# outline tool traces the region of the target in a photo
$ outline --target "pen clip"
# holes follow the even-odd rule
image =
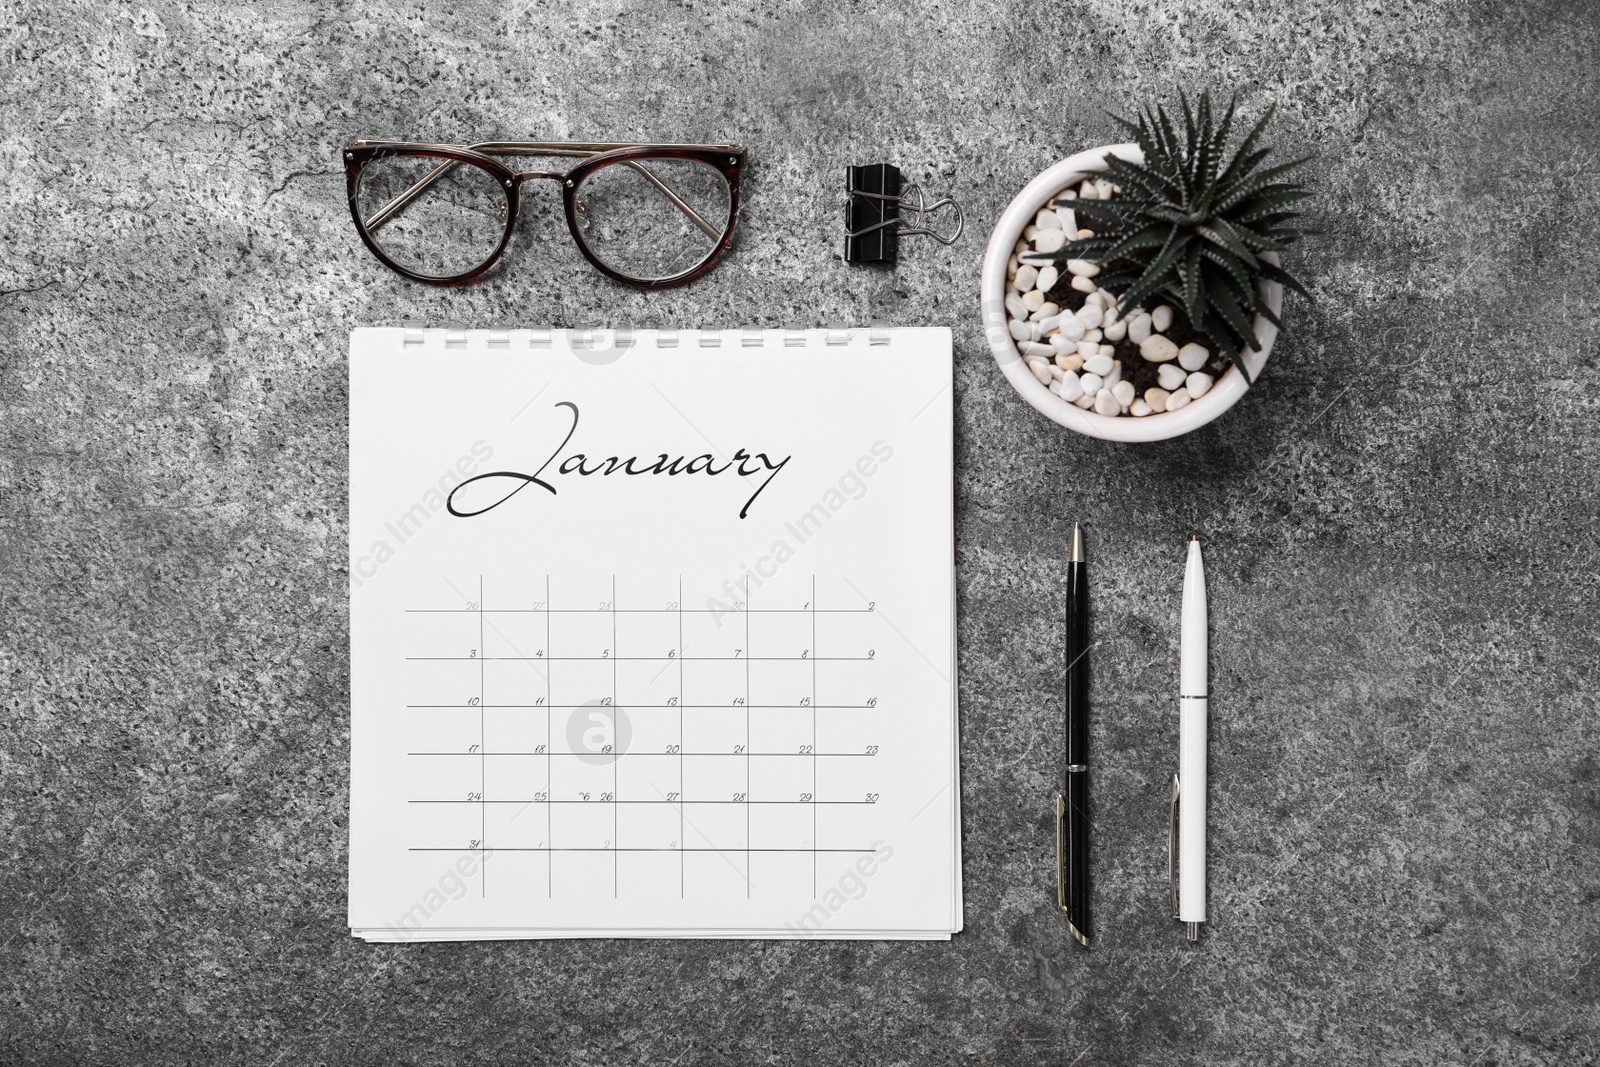
[[[1066,859],[1065,850],[1065,826],[1066,802],[1063,794],[1058,794],[1056,802],[1057,856],[1058,907],[1064,914],[1068,913],[1065,888],[1066,881],[1065,872]]]
[[[1169,853],[1168,860],[1171,915],[1175,920],[1179,915],[1179,905],[1177,859],[1178,815],[1179,811],[1180,781],[1176,772],[1173,776],[1169,816]]]

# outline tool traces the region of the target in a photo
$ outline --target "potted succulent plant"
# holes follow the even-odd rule
[[[1282,287],[1306,293],[1277,257],[1301,237],[1295,208],[1310,192],[1288,177],[1305,159],[1264,167],[1271,150],[1260,145],[1273,111],[1262,116],[1230,155],[1227,149],[1237,110],[1232,102],[1217,120],[1207,93],[1193,104],[1181,97],[1182,132],[1159,105],[1134,121],[1116,120],[1135,137],[1134,143],[1081,152],[1044,172],[1019,194],[996,227],[984,266],[984,300],[991,345],[1008,377],[1035,407],[1065,425],[1096,436],[1127,440],[1152,440],[1181,434],[1220,415],[1250,386],[1265,360],[1280,323]]]

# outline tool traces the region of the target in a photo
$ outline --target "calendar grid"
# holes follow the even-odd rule
[[[681,654],[678,658],[679,682],[678,708],[679,746],[679,769],[680,803],[678,807],[679,823],[679,835],[677,839],[680,848],[684,847],[686,824],[685,808],[682,803],[682,788],[686,773],[685,758],[686,738],[684,716],[685,695],[684,684],[684,662]],[[682,577],[678,577],[678,595],[675,604],[677,611],[677,647],[681,651],[683,647],[683,610]],[[686,896],[686,857],[680,853],[680,900]]]
[[[751,712],[750,703],[753,698],[750,685],[751,644],[750,637],[750,607],[749,579],[747,574],[744,579],[744,600],[743,604],[745,629],[745,683],[746,689],[744,705],[745,737],[745,791],[744,795],[746,820],[745,879],[747,900],[751,893],[750,849],[751,835],[750,776],[750,746]]]
[[[546,742],[545,746],[547,797],[549,792],[548,786],[553,780],[554,768],[553,723],[549,711],[553,706],[553,690],[552,669],[547,665],[544,671],[547,691],[546,708]],[[553,807],[546,806],[546,843],[553,847]],[[547,867],[547,896],[553,897],[554,887],[554,858],[551,854]],[[546,610],[546,648],[551,647],[552,627],[552,615]],[[545,605],[550,605],[550,579],[545,575]]]
[[[486,753],[487,741],[484,702],[486,698],[485,672],[486,664],[479,662],[479,753],[480,775],[479,790],[480,828],[479,842],[480,848],[487,839],[487,760]],[[483,577],[480,573],[478,607],[479,637],[478,652],[484,648]],[[487,897],[487,870],[480,880],[480,897]]]
[[[632,759],[657,758],[670,758],[686,756],[701,757],[734,757],[743,758],[743,753],[712,752],[708,751],[681,752],[669,753],[632,752],[627,755]],[[509,756],[576,756],[580,754],[542,751],[507,750],[483,753],[486,757]],[[862,752],[824,752],[811,754],[820,758],[865,758],[873,754]],[[444,751],[410,751],[407,756],[477,756],[480,754]],[[795,753],[783,752],[750,752],[750,758],[771,757],[791,758]]]
[[[536,656],[498,656],[490,657],[468,656],[409,656],[405,658],[411,661],[455,661],[487,659],[491,661],[516,662],[524,661],[607,662],[662,662],[680,658],[693,662],[747,662],[751,660],[771,662],[797,662],[810,657],[757,656],[751,657],[741,655],[722,657],[625,656],[562,656],[558,657]],[[869,657],[821,657],[825,661],[867,661]]]
[[[817,662],[815,657],[818,652],[816,622],[817,605],[816,596],[816,582],[814,574],[811,580],[811,598],[807,605],[810,612],[811,641],[809,650],[813,657],[811,665],[811,773],[812,795],[813,897],[818,896],[818,866],[817,849],[819,845],[818,830],[818,810],[816,803],[818,792],[818,758],[817,717],[819,696],[817,690]]]
[[[487,606],[490,581],[480,573],[476,600],[465,608],[410,608],[406,615],[475,614],[477,646],[465,654],[406,654],[425,693],[444,695],[452,664],[476,662],[476,698],[464,703],[415,702],[400,707],[421,713],[413,739],[460,737],[463,748],[413,743],[405,754],[439,771],[419,771],[419,781],[448,782],[454,757],[476,757],[476,790],[465,796],[414,795],[406,798],[427,837],[456,824],[445,811],[476,808],[475,834],[466,846],[474,852],[540,855],[549,899],[595,863],[578,855],[610,852],[614,900],[649,867],[625,867],[621,854],[677,853],[680,900],[691,894],[689,854],[722,854],[724,880],[737,871],[749,900],[756,894],[755,857],[810,852],[813,899],[821,890],[823,856],[873,853],[864,841],[823,841],[825,811],[877,804],[873,763],[879,744],[823,746],[822,722],[859,723],[830,736],[870,742],[878,703],[864,666],[876,660],[867,632],[878,623],[851,623],[844,641],[823,633],[825,619],[874,615],[874,608],[822,608],[814,574],[787,605],[753,607],[749,573],[734,588],[743,598],[716,612],[685,607],[683,576],[657,595],[677,598],[666,609],[621,606],[618,574],[594,583],[593,596],[611,598],[597,608],[556,607],[550,574],[543,575],[544,600],[532,608]],[[839,704],[821,704],[822,673],[849,666],[851,683],[831,689]],[[545,691],[535,701],[514,667],[496,663],[536,665]],[[417,653],[447,653],[442,622],[418,634],[434,647],[410,648]],[[476,710],[476,744],[463,737],[450,711]],[[516,821],[532,805],[544,805],[543,838]],[[543,614],[543,626],[532,632],[491,620]],[[730,682],[737,701],[688,703],[692,681],[702,702]],[[456,851],[461,845],[420,839],[405,845],[412,852]],[[719,616],[690,635],[690,620],[735,612],[744,616],[734,631]],[[497,883],[499,894],[513,892],[523,866],[513,865]],[[557,879],[555,853],[573,854],[577,868]],[[662,655],[648,654],[651,632],[675,646]],[[637,667],[623,684],[628,664],[662,664],[650,680]],[[644,814],[663,807],[672,811],[675,837],[657,816]],[[719,764],[737,758],[742,790]],[[630,623],[626,635],[621,619],[666,615],[663,623]],[[536,644],[542,636],[543,647],[526,656],[516,643]],[[573,667],[558,687],[557,660]],[[791,696],[793,701],[755,703],[754,697]],[[784,867],[762,867],[763,885]],[[489,895],[485,862],[479,896]],[[606,840],[595,819],[608,815]],[[742,805],[743,815],[712,815]],[[565,734],[557,728],[556,715],[566,715]],[[714,875],[697,866],[696,882]],[[817,654],[825,641],[833,655]]]
[[[620,877],[620,857],[616,846],[620,843],[620,826],[619,757],[614,751],[611,763],[612,770],[613,876],[613,898],[618,897]],[[618,648],[617,637],[617,596],[616,577],[613,573],[611,580],[611,617],[612,649]],[[615,710],[619,706],[618,665],[619,657],[612,657],[612,706]],[[547,709],[547,720],[551,712]]]
[[[612,614],[611,609],[557,608],[550,609],[498,608],[482,612],[489,615],[500,614]],[[717,608],[685,609],[619,608],[615,614],[729,614],[728,610]],[[405,614],[454,614],[459,613],[480,614],[476,609],[445,608],[405,608]],[[867,609],[853,608],[836,608],[832,609],[818,609],[820,614],[854,614],[869,613]],[[787,608],[755,608],[750,611],[755,614],[793,614],[797,609]]]
[[[748,706],[757,709],[776,710],[815,706],[823,710],[871,710],[873,706],[865,704],[855,705],[811,705],[802,704],[756,704]],[[675,703],[658,704],[632,703],[628,706],[641,709],[679,708],[698,709],[718,708],[724,705],[704,705]],[[406,704],[406,709],[462,710],[462,705],[455,704]],[[492,709],[519,709],[544,708],[546,704],[486,704],[482,706]],[[533,662],[540,662],[539,658],[529,658]]]

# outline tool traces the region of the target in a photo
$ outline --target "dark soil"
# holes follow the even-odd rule
[[[1209,359],[1202,369],[1218,381],[1232,367],[1224,353],[1192,327],[1182,309],[1174,304],[1173,324],[1164,334],[1180,348],[1191,342],[1199,343],[1211,352]],[[1115,358],[1122,363],[1122,379],[1133,383],[1137,396],[1143,396],[1148,389],[1156,387],[1159,364],[1150,362],[1140,355],[1138,345],[1125,339],[1119,342],[1103,342],[1115,344]],[[1054,288],[1045,297],[1066,312],[1075,312],[1085,305],[1087,294],[1071,288],[1072,275],[1067,272],[1064,260],[1059,267],[1061,274]]]

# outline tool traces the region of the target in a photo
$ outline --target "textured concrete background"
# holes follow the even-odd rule
[[[557,2],[361,6],[17,3],[0,6],[0,327],[0,553],[0,1060],[9,1063],[439,1063],[454,1057],[528,1063],[1573,1064],[1600,1060],[1600,771],[1595,714],[1600,221],[1600,13],[1590,4],[1369,0],[1074,0],[1060,5]],[[604,943],[365,946],[344,931],[347,799],[346,332],[368,324],[860,325],[875,317],[955,328],[967,930],[950,944]],[[985,350],[975,304],[982,239],[1014,190],[1056,157],[1115,138],[1103,111],[1206,84],[1280,109],[1277,137],[1288,151],[1315,151],[1327,238],[1290,258],[1317,296],[1289,305],[1288,330],[1256,391],[1220,422],[1178,442],[1135,448],[1091,442],[1048,425],[1013,395]],[[437,292],[399,280],[361,249],[347,218],[336,147],[358,136],[460,140],[535,136],[743,141],[752,154],[748,208],[735,252],[708,280],[675,294],[641,295],[604,282],[568,246],[522,247],[499,279],[464,292]],[[1058,763],[1059,561],[1072,519],[1088,524],[1096,568],[1097,948],[1079,952],[1051,909],[1049,794]],[[1165,915],[1165,798],[1176,747],[1172,692],[1182,540],[1207,535],[1214,618],[1212,925],[1197,949]],[[897,273],[873,273],[832,263],[843,165],[885,159],[962,200],[973,225],[957,248],[911,244]]]

